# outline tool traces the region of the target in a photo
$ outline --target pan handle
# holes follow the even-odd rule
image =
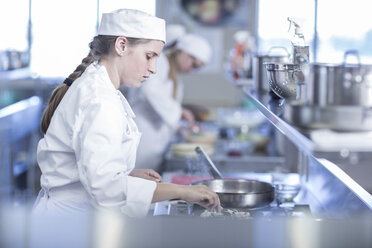
[[[210,171],[214,179],[221,179],[223,178],[221,173],[220,172],[216,167],[210,158],[201,147],[197,146],[195,149],[195,152],[200,155],[204,158],[206,159],[207,163],[210,168]]]

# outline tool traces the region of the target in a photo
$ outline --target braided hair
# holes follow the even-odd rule
[[[77,66],[75,70],[65,79],[63,83],[58,86],[53,92],[49,100],[48,105],[44,111],[40,126],[42,133],[46,134],[51,121],[53,115],[56,109],[60,102],[72,83],[78,78],[79,78],[89,65],[95,61],[99,61],[103,57],[109,54],[113,48],[118,37],[118,36],[99,35],[94,37],[92,41],[89,43],[90,51],[88,55],[82,60],[81,64]],[[131,38],[127,38],[128,44],[133,45],[147,42],[150,40]]]

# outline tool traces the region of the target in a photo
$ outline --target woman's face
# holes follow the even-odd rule
[[[190,73],[199,68],[203,66],[204,64],[203,62],[188,54],[182,51],[181,51],[177,54],[176,59],[177,67],[179,72],[182,73]]]
[[[163,49],[164,43],[160,41],[156,40],[151,40],[151,41],[134,45],[127,45],[124,54],[121,65],[122,70],[120,74],[120,79],[121,85],[125,85],[129,87],[140,87],[142,82],[144,82],[150,75],[156,73],[156,65],[157,59]]]

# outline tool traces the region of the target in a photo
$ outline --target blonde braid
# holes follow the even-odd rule
[[[96,60],[98,60],[103,56],[108,54],[115,41],[117,37],[113,36],[103,36],[99,35],[99,36],[94,37],[93,41],[89,44],[90,50],[88,56],[83,59],[80,65],[76,67],[75,71],[68,76],[63,83],[58,86],[53,92],[49,100],[48,105],[43,114],[40,126],[43,134],[46,134],[51,121],[53,115],[60,102],[72,83],[79,77],[80,77],[87,67]]]

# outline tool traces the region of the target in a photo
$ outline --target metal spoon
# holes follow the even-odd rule
[[[197,146],[195,149],[195,152],[205,158],[210,168],[210,171],[214,179],[221,179],[223,178],[221,173],[216,167],[210,158],[201,147]]]

